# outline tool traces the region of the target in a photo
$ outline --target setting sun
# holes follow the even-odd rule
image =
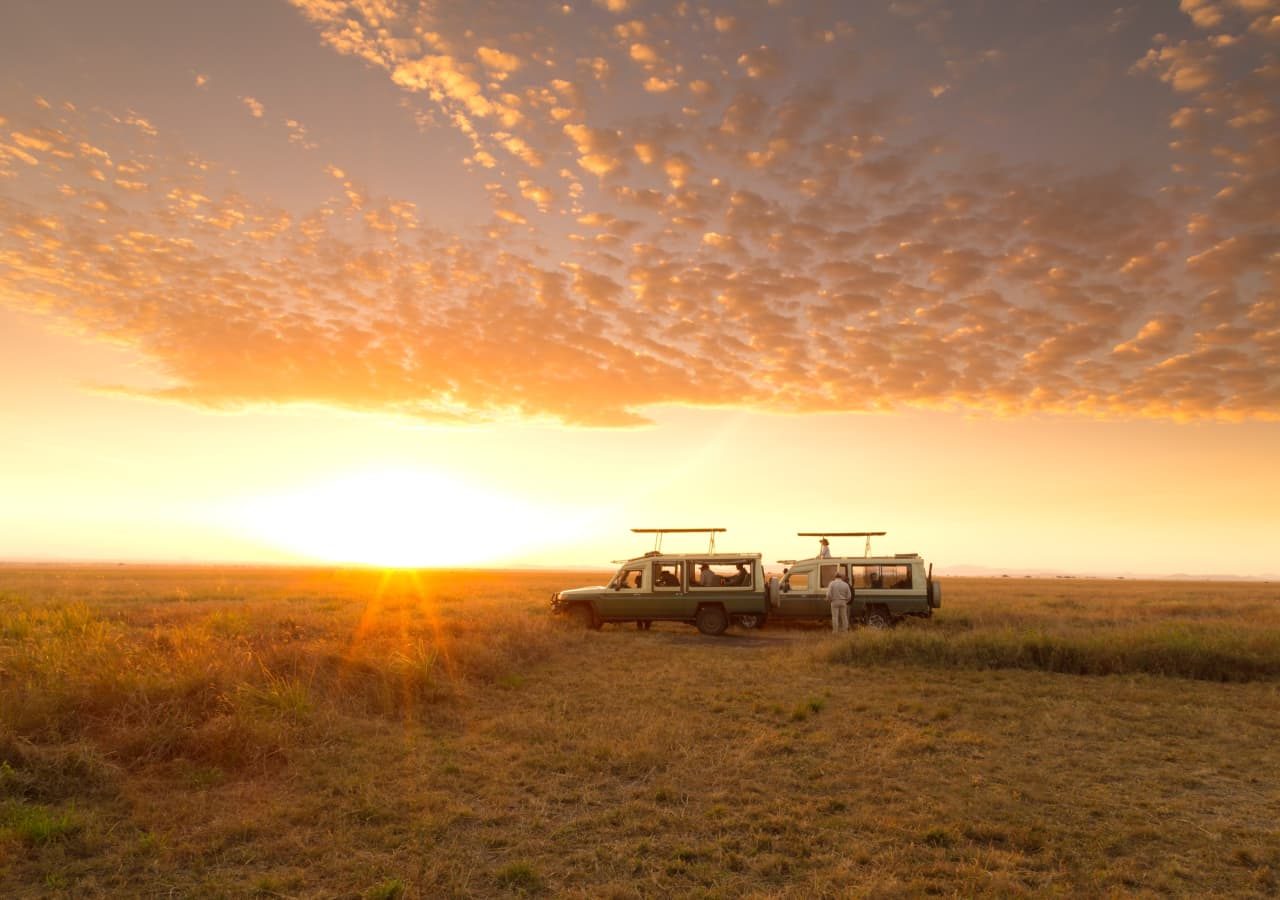
[[[471,565],[513,555],[546,535],[547,527],[533,507],[438,472],[402,469],[381,469],[350,473],[320,482],[231,504],[227,511],[228,525],[275,547],[317,561],[392,567],[416,567]]]

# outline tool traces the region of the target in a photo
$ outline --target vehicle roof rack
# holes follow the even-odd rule
[[[715,553],[715,534],[727,531],[727,528],[631,528],[632,533],[650,533],[655,535],[653,553],[660,553],[663,535],[671,533],[704,533],[709,534],[709,543],[708,554]]]
[[[831,537],[865,537],[864,559],[870,556],[871,542],[871,538],[877,536],[883,536],[888,533],[883,531],[873,532],[866,531],[860,532],[839,532],[830,531],[826,532],[803,532],[797,533],[797,536],[826,538]]]

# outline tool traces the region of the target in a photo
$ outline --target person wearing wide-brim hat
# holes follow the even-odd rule
[[[820,547],[819,558],[831,558],[831,553],[828,539],[824,537],[820,539]]]

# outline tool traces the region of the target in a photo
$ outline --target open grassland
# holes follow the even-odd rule
[[[704,637],[683,625],[572,631],[548,617],[548,592],[587,581],[581,574],[126,568],[0,568],[0,895],[331,896],[887,896],[1001,894],[1274,896],[1280,889],[1280,585],[951,578],[939,616],[882,634],[861,630],[837,639],[816,626]]]

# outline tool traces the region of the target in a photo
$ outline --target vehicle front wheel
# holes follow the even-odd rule
[[[762,627],[764,623],[764,616],[753,614],[745,614],[736,617],[736,623],[740,626],[746,629],[757,629]]]
[[[882,608],[874,608],[869,610],[866,620],[867,627],[879,630],[884,630],[892,627],[893,622],[890,614]]]
[[[723,608],[718,606],[707,606],[699,609],[696,614],[695,625],[701,633],[709,635],[722,635],[727,628],[728,624],[727,617]]]
[[[597,627],[593,611],[589,605],[581,603],[571,606],[570,613],[570,617],[575,626],[585,629],[593,629]]]

